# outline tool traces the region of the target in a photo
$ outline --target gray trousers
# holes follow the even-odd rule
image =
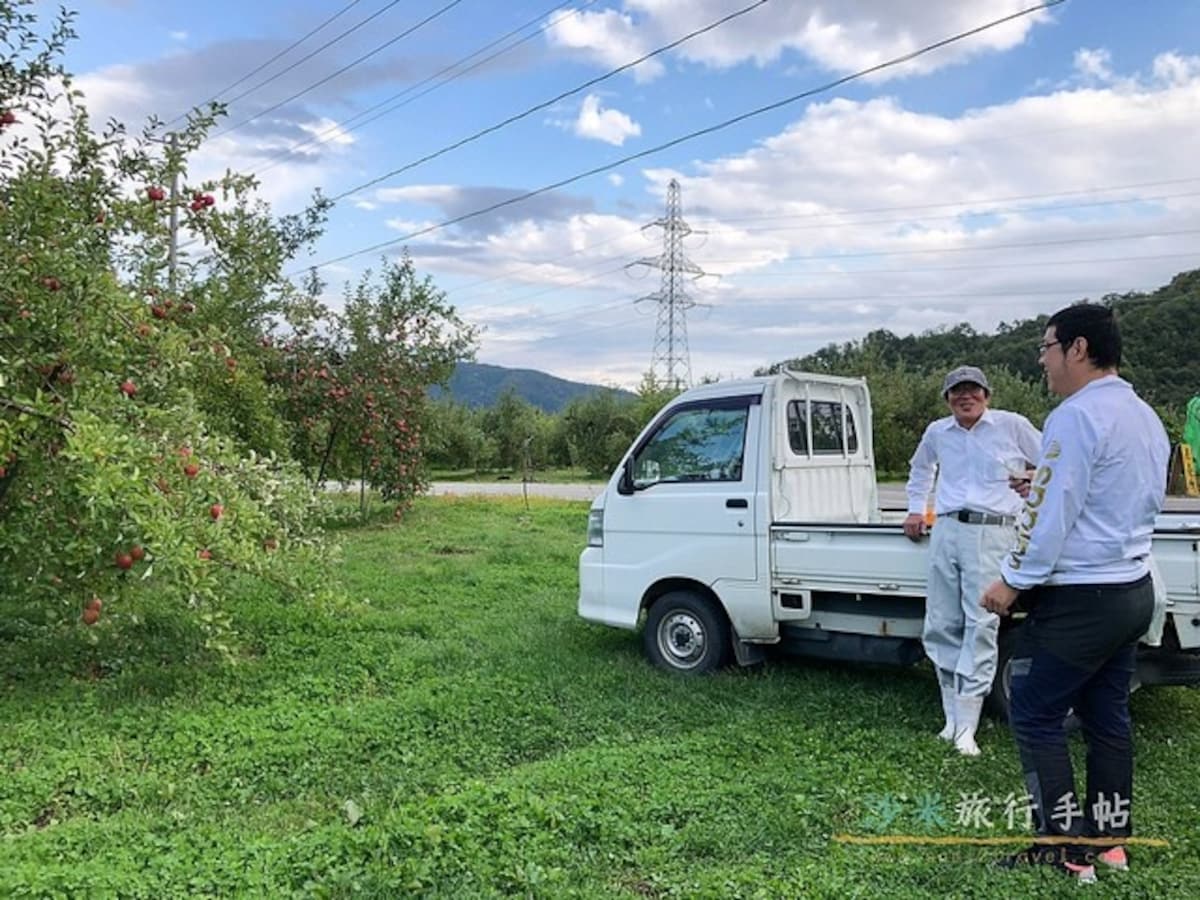
[[[979,606],[982,593],[999,575],[1000,561],[1014,541],[1014,528],[1010,526],[966,524],[949,517],[940,517],[932,530],[926,608],[922,638],[925,650],[936,669],[940,684],[967,696],[985,696],[989,691],[996,671],[998,617]]]

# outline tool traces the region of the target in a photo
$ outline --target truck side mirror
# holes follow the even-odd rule
[[[622,495],[631,495],[635,493],[633,474],[633,460],[631,456],[625,458],[622,465],[622,472],[617,484],[618,493]]]

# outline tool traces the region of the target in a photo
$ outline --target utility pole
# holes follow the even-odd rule
[[[172,131],[168,137],[168,158],[171,162],[172,168],[170,189],[169,224],[168,279],[169,292],[173,297],[176,292],[178,241],[178,209],[179,171],[177,155],[177,135]]]
[[[688,343],[686,311],[697,305],[685,291],[684,276],[696,280],[706,274],[683,253],[683,239],[694,232],[681,216],[680,186],[674,178],[668,183],[666,215],[642,228],[661,227],[664,231],[662,255],[655,257],[647,257],[629,264],[661,269],[662,274],[660,290],[637,299],[637,303],[651,301],[657,303],[657,321],[651,365],[651,377],[661,386],[679,390],[691,386],[690,353]]]

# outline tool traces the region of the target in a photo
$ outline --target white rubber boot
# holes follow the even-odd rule
[[[956,695],[955,700],[955,722],[954,743],[957,750],[965,756],[978,756],[980,752],[975,740],[975,735],[978,725],[984,700],[983,696],[972,696]]]
[[[938,735],[940,739],[951,742],[955,740],[955,721],[956,695],[953,686],[940,685],[942,706],[945,717],[945,725]]]

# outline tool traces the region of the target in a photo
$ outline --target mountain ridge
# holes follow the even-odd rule
[[[564,379],[536,369],[511,368],[490,364],[464,361],[457,364],[446,389],[433,387],[429,393],[435,399],[446,397],[472,408],[484,408],[493,406],[505,392],[511,389],[521,399],[549,414],[560,413],[574,398],[602,391],[612,391],[623,397],[633,397],[632,393],[622,389]]]

